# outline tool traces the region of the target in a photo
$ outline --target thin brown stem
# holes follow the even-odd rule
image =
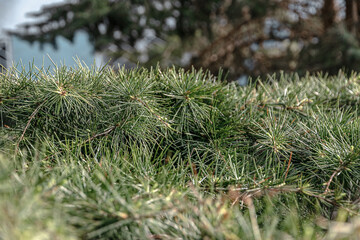
[[[291,162],[293,152],[290,152],[290,155],[287,168],[284,181],[285,183],[288,174]]]
[[[98,137],[106,136],[108,135],[118,127],[120,126],[120,123],[117,123],[117,124],[113,126],[101,133],[93,135],[91,138],[87,139],[84,143],[90,142],[91,141]]]
[[[333,180],[333,179],[336,175],[342,171],[343,167],[344,166],[341,166],[333,172],[329,180],[326,184],[326,188],[324,192],[324,194],[328,193],[330,185]]]
[[[17,143],[17,145],[15,151],[15,156],[17,155],[19,148],[20,143],[23,139],[28,128],[29,127],[32,120],[39,111],[40,109],[44,104],[46,100],[42,102],[34,111],[29,118],[29,119],[26,126],[25,127],[22,134]]]

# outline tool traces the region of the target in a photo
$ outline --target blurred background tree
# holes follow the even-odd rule
[[[129,65],[138,63],[148,67],[154,65],[158,62],[163,66],[174,65],[184,67],[206,68],[215,73],[221,68],[229,72],[229,79],[234,80],[242,76],[256,76],[281,71],[296,71],[302,73],[306,71],[326,71],[334,74],[341,68],[360,71],[360,65],[356,64],[360,60],[359,29],[360,0],[196,0],[70,0],[61,4],[44,7],[40,12],[31,15],[40,20],[36,23],[24,24],[15,34],[29,41],[49,42],[56,46],[55,38],[60,35],[72,41],[75,31],[82,30],[88,32],[97,52],[101,52],[109,59],[111,64],[124,63]]]

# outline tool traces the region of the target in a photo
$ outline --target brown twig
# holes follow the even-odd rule
[[[291,162],[293,152],[290,152],[290,155],[287,168],[286,171],[284,182],[285,182],[288,174]]]
[[[117,124],[113,126],[101,133],[93,135],[91,138],[87,139],[84,143],[85,143],[89,142],[98,137],[105,136],[109,134],[113,131],[118,127],[120,126],[120,123],[117,123]]]
[[[17,143],[17,145],[15,151],[15,156],[17,155],[19,148],[20,143],[23,139],[28,128],[29,127],[32,120],[39,111],[42,106],[44,105],[45,101],[43,101],[34,111],[31,115],[27,123],[27,124],[24,129],[22,134]]]
[[[349,208],[342,205],[337,202],[320,195],[308,192],[304,192],[303,190],[299,191],[309,196],[314,197],[330,204],[334,206],[342,209],[352,214],[359,216],[359,213]]]
[[[340,166],[339,168],[334,171],[329,180],[326,184],[326,188],[324,192],[324,194],[328,193],[330,185],[333,180],[333,179],[336,175],[342,171],[343,167],[344,166]]]
[[[312,192],[306,191],[303,188],[281,185],[273,187],[267,188],[261,188],[249,189],[242,192],[243,188],[230,188],[227,193],[227,197],[231,202],[233,207],[237,203],[242,202],[246,203],[246,200],[250,198],[252,199],[262,197],[266,195],[270,196],[274,196],[283,193],[301,193],[328,203],[336,207],[346,210],[346,211],[355,215],[360,215],[353,210],[346,207],[335,201],[330,199],[325,196],[317,194]]]

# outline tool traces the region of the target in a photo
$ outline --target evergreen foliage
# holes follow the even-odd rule
[[[356,73],[346,76],[342,72],[332,77],[322,74],[310,75],[300,78],[296,75],[270,75],[266,81],[258,80],[245,87],[225,83],[207,72],[157,68],[115,71],[111,68],[89,68],[79,63],[78,68],[56,67],[52,70],[33,67],[30,71],[11,69],[0,76],[0,239],[266,239],[356,239],[359,233],[360,165],[360,127],[359,112],[360,76]]]

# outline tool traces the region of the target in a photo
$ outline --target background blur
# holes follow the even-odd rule
[[[23,23],[35,23],[39,21],[39,19],[35,19],[29,16],[28,13],[33,12],[40,11],[43,5],[54,4],[64,2],[63,0],[0,0],[0,44],[1,48],[0,53],[0,64],[4,66],[10,66],[13,60],[20,70],[23,64],[26,69],[29,65],[33,63],[39,67],[43,66],[47,67],[51,66],[53,61],[59,64],[75,65],[76,56],[77,57],[87,64],[91,65],[94,61],[94,47],[90,41],[87,33],[82,31],[77,32],[73,42],[70,41],[60,36],[55,37],[59,47],[55,48],[52,44],[40,44],[40,42],[33,42],[31,43],[10,33],[13,31],[17,31],[21,27]]]
[[[91,64],[95,57],[99,65],[108,62],[115,66],[119,64],[132,67],[138,64],[149,67],[158,63],[164,67],[173,65],[188,68],[192,67],[210,69],[215,75],[221,67],[228,73],[229,80],[244,80],[248,76],[260,76],[280,71],[301,73],[323,71],[335,74],[339,69],[360,71],[360,51],[359,36],[360,0],[184,0],[84,0],[42,1],[16,0],[10,1],[0,0],[2,14],[0,20],[7,30],[5,35],[10,38],[12,43],[11,58],[16,61],[20,59],[28,61],[29,56],[36,56],[36,52],[47,53],[52,57],[56,55],[56,60],[64,58],[67,65],[76,54],[82,60]],[[26,20],[19,9],[27,9],[32,12]],[[33,46],[32,50],[27,51],[25,46]]]

